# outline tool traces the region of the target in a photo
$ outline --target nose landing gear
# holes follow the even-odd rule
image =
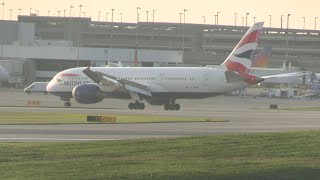
[[[70,98],[66,97],[62,97],[60,98],[62,101],[66,101],[64,103],[64,107],[71,107]]]
[[[64,102],[64,107],[71,107],[71,103],[69,102]]]

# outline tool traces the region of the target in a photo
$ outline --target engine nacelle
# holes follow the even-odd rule
[[[97,85],[93,84],[80,84],[73,88],[72,94],[76,102],[83,104],[89,104],[98,103],[102,101],[104,99],[103,94],[99,87]]]

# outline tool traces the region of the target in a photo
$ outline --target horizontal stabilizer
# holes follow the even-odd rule
[[[265,80],[264,79],[248,73],[241,73],[237,74],[239,73],[232,71],[226,71],[225,74],[226,78],[228,83],[232,83],[242,81],[244,81],[249,84],[256,84],[261,82]]]
[[[307,72],[295,72],[293,73],[289,73],[281,74],[266,76],[260,77],[264,79],[279,78],[285,78],[292,77],[301,76],[307,74]]]
[[[239,74],[234,72],[235,71],[225,71],[225,75],[228,83],[232,83],[236,82],[243,81],[243,79]]]

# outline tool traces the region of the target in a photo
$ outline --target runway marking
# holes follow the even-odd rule
[[[2,140],[31,140],[48,141],[101,141],[106,140],[111,141],[116,140],[118,139],[94,139],[78,138],[16,138],[12,137],[14,138],[0,138],[0,142]]]

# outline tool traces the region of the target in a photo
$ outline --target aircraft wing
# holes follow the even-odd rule
[[[292,73],[289,73],[281,74],[266,76],[260,77],[262,78],[266,80],[266,79],[277,78],[285,78],[292,77],[301,76],[307,74],[306,72],[296,72]]]
[[[114,85],[122,89],[127,91],[131,94],[132,93],[136,93],[143,94],[147,96],[152,97],[151,91],[150,91],[149,87],[135,82],[123,79],[119,80],[115,77],[114,76],[99,72],[93,71],[89,68],[91,67],[87,67],[87,68],[83,70],[84,75],[85,74],[96,83],[108,86],[109,85]]]

